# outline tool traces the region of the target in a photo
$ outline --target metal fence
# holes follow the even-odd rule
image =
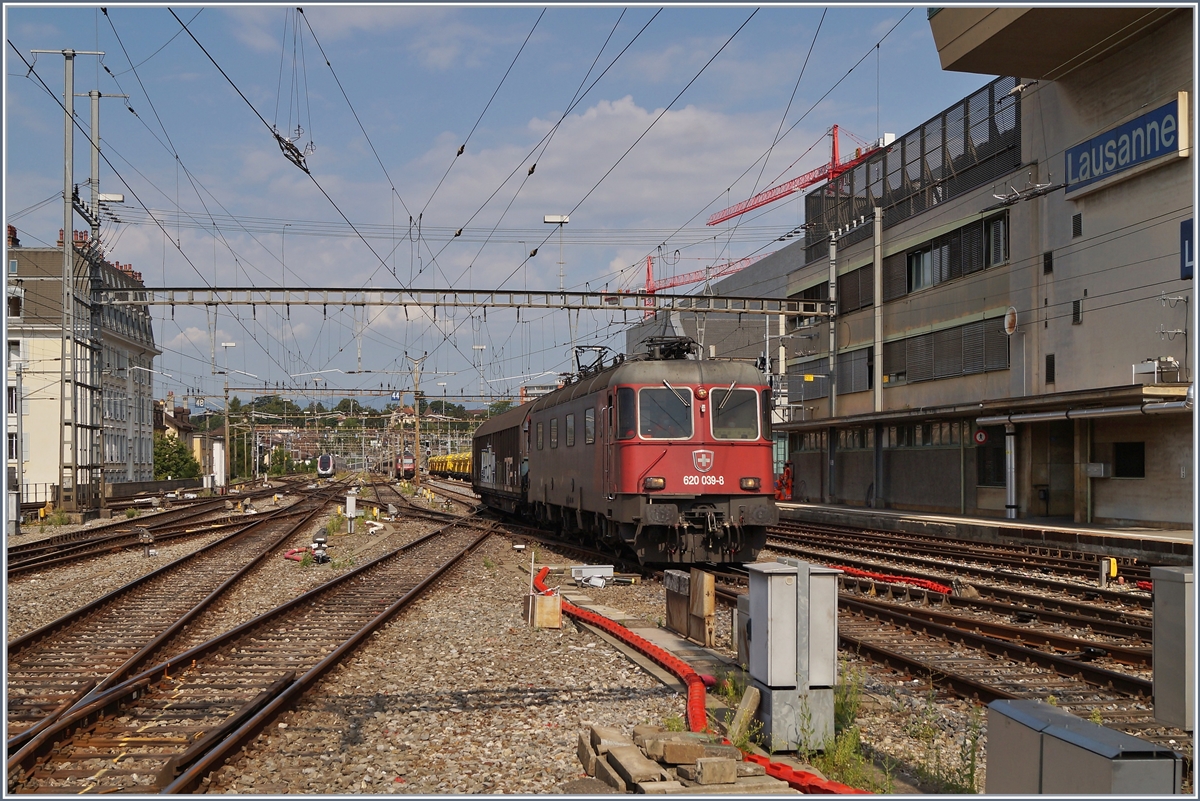
[[[882,208],[884,229],[1019,168],[1021,164],[1020,95],[1007,95],[1018,84],[1015,77],[1001,77],[902,137],[850,171],[809,193],[804,200],[807,231],[806,263],[828,256],[829,232],[871,213],[876,206]],[[872,226],[862,226],[838,241],[845,246],[869,238]]]

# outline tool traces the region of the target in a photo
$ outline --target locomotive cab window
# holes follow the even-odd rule
[[[648,388],[639,390],[640,433],[643,438],[654,439],[690,439],[693,433],[692,418],[691,390],[687,388],[672,387]]]
[[[636,433],[635,394],[633,388],[623,387],[617,389],[617,439],[626,440],[634,438]]]
[[[751,440],[759,438],[758,421],[759,416],[756,391],[752,389],[712,389],[712,433],[715,438]]]

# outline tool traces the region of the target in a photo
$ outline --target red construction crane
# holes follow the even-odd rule
[[[646,276],[645,293],[654,294],[660,290],[688,284],[703,280],[723,278],[733,274],[772,254],[763,253],[753,256],[747,257],[702,269],[681,274],[661,280],[656,280],[653,275],[653,256],[648,254],[646,262]],[[645,316],[649,316],[654,312],[647,310]]]
[[[831,130],[832,146],[831,159],[829,163],[782,184],[764,191],[735,205],[711,215],[707,221],[707,225],[712,226],[768,204],[817,183],[832,180],[866,160],[874,153],[894,140],[894,135],[888,134],[874,145],[858,149],[854,158],[844,162],[840,160],[838,135],[840,126],[834,125]]]

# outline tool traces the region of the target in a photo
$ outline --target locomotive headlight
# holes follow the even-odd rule
[[[760,489],[761,483],[760,478],[756,477],[745,477],[740,479],[740,488],[747,491],[755,491]]]
[[[703,388],[699,388],[696,392],[696,396],[701,400],[705,400],[708,396],[707,390]]]
[[[665,478],[661,477],[646,477],[643,482],[643,486],[645,490],[661,490],[665,488]]]

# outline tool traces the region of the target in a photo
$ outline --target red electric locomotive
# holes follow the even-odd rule
[[[474,489],[489,506],[554,526],[566,537],[626,548],[644,563],[752,562],[765,543],[767,527],[779,520],[774,500],[769,390],[763,375],[747,362],[690,359],[696,345],[688,339],[662,338],[650,341],[648,354],[587,372],[571,384],[488,421],[474,433],[472,476]]]

